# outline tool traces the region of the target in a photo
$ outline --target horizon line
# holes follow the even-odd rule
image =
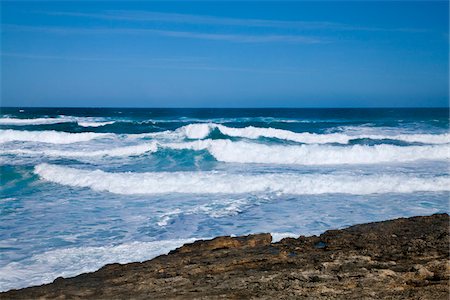
[[[450,103],[449,106],[386,106],[380,106],[364,107],[360,106],[338,107],[311,107],[283,106],[248,107],[167,107],[157,106],[151,107],[137,106],[133,107],[107,106],[1,106],[0,104],[0,109],[7,108],[20,108],[18,109],[27,108],[60,108],[58,109],[70,108],[100,109],[106,108],[109,109],[450,109]]]

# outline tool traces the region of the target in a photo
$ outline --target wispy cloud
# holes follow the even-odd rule
[[[129,59],[117,58],[91,57],[86,57],[67,55],[68,56],[58,55],[48,55],[29,53],[1,52],[0,56],[7,57],[11,57],[42,60],[59,60],[73,62],[112,62],[117,63],[124,67],[143,69],[161,69],[186,70],[220,72],[234,72],[257,73],[284,74],[303,74],[305,73],[295,68],[284,68],[266,69],[251,67],[244,67],[222,66],[207,62],[211,59],[204,57],[150,57]]]
[[[306,71],[301,71],[297,69],[293,68],[264,69],[260,68],[233,67],[229,67],[212,65],[204,65],[200,64],[196,65],[178,65],[180,64],[174,65],[145,65],[141,64],[135,67],[142,68],[147,68],[151,69],[158,68],[166,69],[189,70],[203,71],[220,72],[234,72],[255,73],[262,74],[260,73],[275,74],[286,74],[297,75],[301,74],[303,75],[307,73]]]
[[[255,27],[261,27],[284,28],[310,30],[317,29],[341,31],[386,31],[409,32],[424,32],[424,30],[415,28],[386,28],[348,25],[340,23],[323,21],[291,21],[263,19],[245,19],[213,16],[171,13],[165,13],[148,11],[122,10],[115,10],[96,13],[72,12],[43,12],[48,15],[75,17],[81,17],[99,19],[144,22],[160,22],[175,23],[194,24],[217,25],[232,26]]]
[[[36,32],[59,34],[147,34],[154,35],[177,38],[185,38],[205,40],[222,41],[245,43],[258,43],[281,42],[287,42],[307,44],[313,44],[330,42],[322,38],[299,35],[265,34],[258,35],[240,34],[233,34],[211,33],[188,31],[181,31],[134,28],[98,28],[72,27],[28,26],[9,24],[5,24],[2,30],[10,30]]]
[[[52,55],[31,53],[9,52],[1,52],[0,56],[9,57],[13,57],[30,59],[51,60],[83,61],[87,61],[88,62],[92,61],[109,62],[118,62],[131,63],[137,61],[142,62],[143,60],[148,61],[152,63],[173,64],[182,64],[203,63],[210,59],[206,57],[146,57],[136,57],[133,59],[128,58],[106,57],[91,56],[91,57],[84,56],[62,55]]]
[[[55,60],[81,61],[104,61],[108,62],[115,61],[113,62],[121,61],[125,61],[124,59],[116,58],[93,57],[86,57],[72,56],[50,55],[33,54],[27,53],[17,53],[7,52],[4,52],[0,53],[1,56],[12,57],[24,58],[31,59]]]

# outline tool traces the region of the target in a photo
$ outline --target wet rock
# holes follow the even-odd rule
[[[194,243],[184,245],[182,247],[170,252],[171,253],[185,253],[203,251],[210,251],[222,249],[251,248],[261,246],[267,246],[271,244],[272,238],[270,234],[264,233],[262,234],[258,234],[239,237],[230,237],[228,236],[218,237],[211,240],[204,241],[204,240],[195,241]]]

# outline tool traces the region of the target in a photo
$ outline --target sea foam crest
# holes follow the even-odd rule
[[[316,144],[337,143],[346,144],[351,140],[367,138],[377,140],[389,139],[410,142],[416,142],[434,144],[441,144],[450,143],[450,134],[394,134],[390,135],[370,134],[350,135],[343,133],[320,134],[304,132],[300,133],[294,132],[287,130],[272,128],[265,128],[249,126],[242,128],[235,128],[213,123],[207,124],[191,124],[181,127],[178,131],[182,133],[189,139],[204,139],[210,134],[212,130],[217,129],[224,134],[233,137],[239,137],[251,139],[257,139],[261,137],[274,138],[309,144]]]
[[[167,254],[169,251],[188,243],[194,242],[194,238],[186,239],[166,240],[150,242],[135,242],[117,245],[94,247],[82,247],[51,250],[31,257],[20,262],[12,262],[0,268],[0,291],[5,291],[14,288],[18,288],[49,283],[59,276],[66,277],[71,277],[83,273],[92,272],[109,263],[125,263],[148,260],[162,254]]]
[[[38,125],[53,124],[62,123],[73,122],[73,120],[62,118],[34,118],[30,119],[12,118],[0,118],[0,125],[12,125],[16,126],[33,125]]]
[[[110,137],[114,134],[102,133],[95,133],[91,132],[79,133],[73,133],[54,131],[31,131],[9,130],[0,130],[0,143],[15,141],[21,141],[38,142],[56,144],[67,144],[72,143],[89,141],[94,139]]]
[[[115,123],[115,121],[103,121],[104,119],[102,118],[84,117],[66,116],[62,116],[55,118],[33,118],[29,119],[15,118],[0,118],[0,125],[18,126],[35,125],[46,125],[64,123],[76,123],[80,126],[85,127],[98,127],[107,125]]]
[[[450,160],[450,145],[440,145],[410,146],[406,147],[390,145],[379,145],[371,146],[361,145],[343,146],[321,145],[271,145],[247,142],[234,142],[227,140],[196,140],[198,141],[173,143],[154,141],[147,143],[101,150],[62,150],[50,149],[36,150],[22,149],[2,150],[0,154],[31,155],[42,155],[54,157],[73,157],[132,156],[155,152],[165,148],[180,150],[188,149],[197,151],[206,150],[218,161],[233,163],[289,164],[296,165],[328,165],[351,164],[373,164],[399,162],[406,162],[420,160]]]
[[[53,157],[101,157],[105,156],[110,157],[124,157],[142,155],[140,154],[155,152],[159,149],[156,142],[151,142],[153,143],[148,143],[136,145],[120,147],[109,149],[87,151],[89,150],[82,151],[60,150],[55,150],[49,149],[39,150],[17,149],[0,151],[0,154],[10,154],[37,155],[41,156],[43,155]]]
[[[78,125],[84,127],[99,127],[115,123],[115,121],[96,122],[94,121],[77,121]]]
[[[76,187],[86,187],[98,191],[107,191],[118,194],[159,194],[172,193],[205,194],[277,193],[286,194],[310,194],[341,193],[361,195],[379,193],[409,193],[419,191],[450,191],[450,177],[444,177],[422,178],[403,175],[366,175],[362,176],[318,174],[262,174],[256,175],[223,173],[219,172],[159,172],[137,173],[110,173],[99,170],[85,170],[48,164],[40,164],[35,167],[35,173],[45,180],[64,185]]]
[[[182,143],[172,143],[162,144],[162,146],[178,149],[207,150],[219,161],[225,162],[246,163],[289,164],[312,165],[347,164],[369,164],[393,162],[404,162],[424,159],[433,160],[448,160],[450,157],[450,145],[414,146],[405,147],[390,145],[379,145],[371,146],[361,145],[345,146],[317,145],[272,145],[244,142],[234,142],[227,140],[199,140],[195,141]]]

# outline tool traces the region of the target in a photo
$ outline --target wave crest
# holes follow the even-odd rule
[[[82,151],[58,150],[44,149],[46,150],[35,150],[19,149],[0,151],[0,154],[10,154],[39,155],[43,155],[53,157],[105,157],[103,156],[112,157],[122,157],[135,156],[143,154],[149,152],[156,152],[158,148],[156,143],[145,143],[147,144],[134,145],[102,150]]]
[[[255,175],[222,173],[218,172],[159,172],[137,173],[110,173],[99,170],[85,170],[48,164],[40,164],[35,167],[35,173],[45,180],[64,185],[75,187],[86,187],[98,191],[106,191],[118,194],[159,194],[172,193],[207,194],[273,193],[307,195],[333,193],[339,193],[363,195],[378,193],[409,193],[419,191],[450,191],[450,177],[444,177],[422,178],[403,175],[399,176],[389,175],[366,175],[362,176],[311,174],[261,174]]]
[[[94,157],[109,156],[122,157],[140,155],[146,153],[153,153],[165,148],[179,150],[192,150],[197,151],[206,150],[218,161],[232,163],[283,164],[300,165],[331,165],[354,164],[372,164],[406,162],[421,160],[450,160],[450,145],[440,145],[410,146],[406,147],[390,145],[379,145],[371,146],[361,145],[343,146],[321,145],[271,145],[247,142],[234,142],[227,140],[196,140],[198,141],[173,143],[153,141],[147,143],[101,150],[65,150],[47,149],[35,150],[21,149],[3,150],[0,154],[31,155],[44,155],[52,157]],[[52,143],[71,143],[90,138],[97,138],[96,134],[92,136],[65,136],[55,139],[45,134],[44,138],[50,138]],[[38,135],[32,138],[43,142]],[[0,142],[4,140],[0,132]],[[31,140],[28,137],[19,140]]]
[[[72,120],[61,118],[34,118],[30,119],[10,118],[0,118],[0,125],[24,126],[27,125],[38,125],[55,124],[62,123],[73,122]]]
[[[0,125],[16,126],[39,125],[47,125],[63,123],[76,123],[80,126],[85,127],[98,127],[107,125],[115,123],[115,121],[103,121],[103,118],[84,117],[66,116],[61,116],[57,118],[33,118],[29,119],[15,118],[0,118]]]
[[[250,139],[257,139],[263,137],[291,141],[308,144],[320,144],[335,143],[346,144],[355,139],[368,139],[379,140],[388,139],[409,142],[415,142],[433,144],[441,144],[450,143],[450,134],[403,134],[391,135],[369,134],[350,135],[343,133],[320,134],[304,132],[300,133],[294,132],[287,130],[272,128],[266,128],[250,126],[242,128],[235,128],[213,123],[207,124],[191,124],[181,127],[178,131],[182,133],[189,139],[203,139],[208,137],[212,130],[217,129],[223,134],[228,136],[245,138]]]
[[[279,145],[271,145],[243,142],[233,142],[226,140],[201,140],[192,142],[180,143],[170,143],[162,146],[178,149],[207,150],[219,161],[225,162],[244,163],[290,164],[309,165],[350,164],[369,164],[393,162],[404,162],[424,159],[433,160],[448,160],[450,157],[450,145],[420,146],[413,146],[405,147],[389,145],[378,145],[372,146],[356,145],[350,146],[308,145],[289,146]]]
[[[19,141],[36,142],[58,144],[68,144],[72,143],[89,141],[94,139],[110,137],[113,134],[103,133],[95,133],[91,132],[79,133],[72,133],[56,131],[31,131],[9,130],[0,130],[0,143],[10,142],[15,141]]]

